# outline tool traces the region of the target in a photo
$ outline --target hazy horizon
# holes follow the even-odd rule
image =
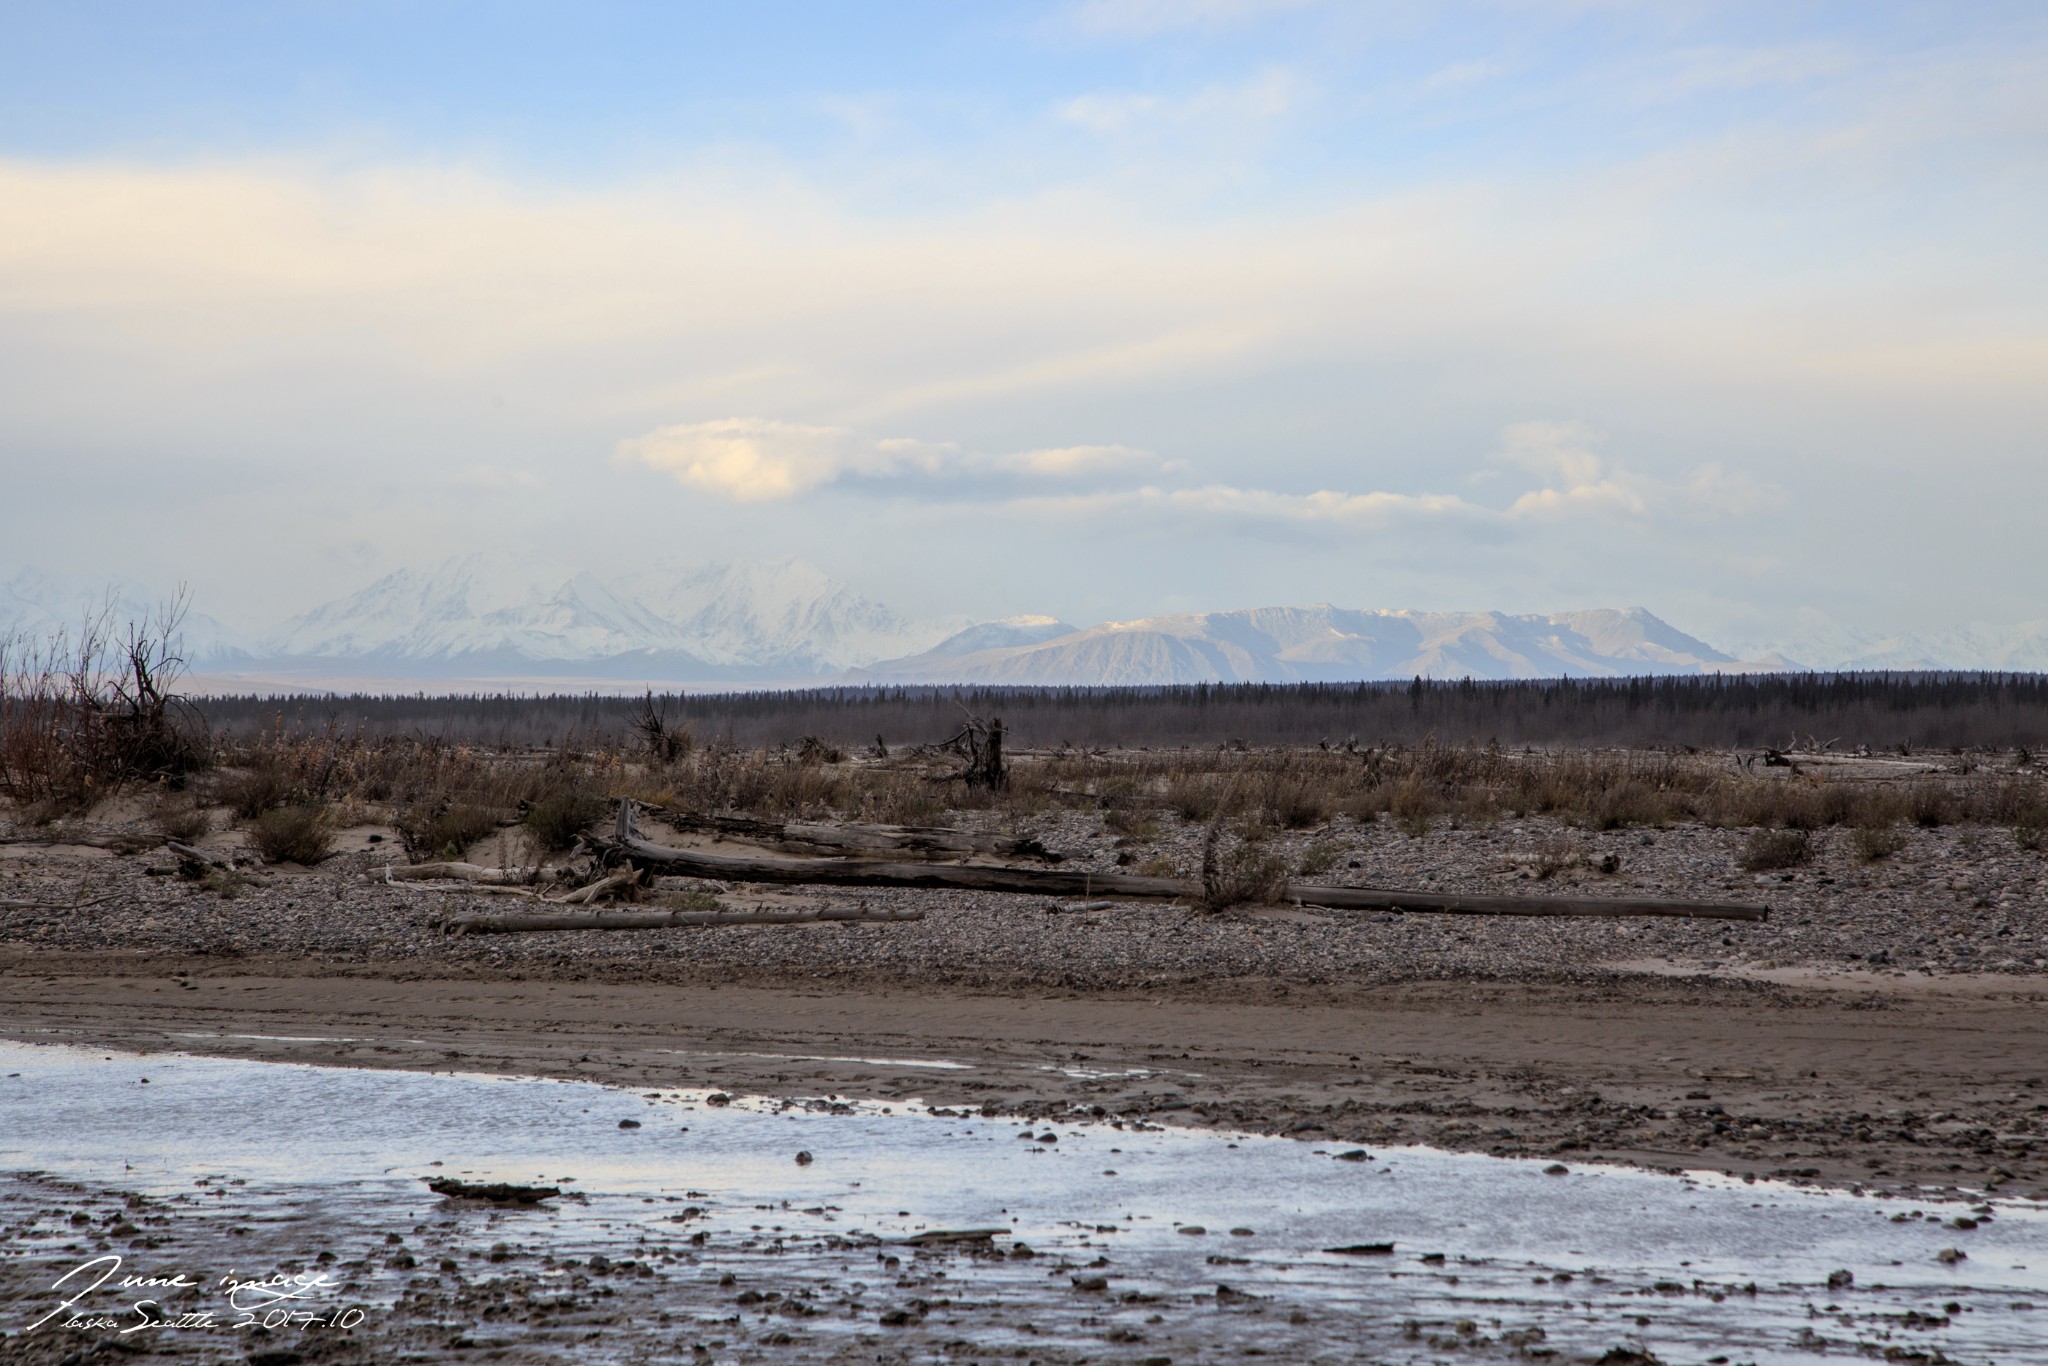
[[[2048,568],[2048,277],[2039,243],[2048,137],[2048,17],[2034,6],[1501,3],[1340,5],[1301,0],[1078,0],[1075,4],[726,9],[711,7],[20,5],[0,65],[0,565],[191,586],[203,611],[258,625],[351,592],[387,572],[490,549],[618,575],[648,560],[806,560],[907,614],[1115,619],[1280,602],[1539,613],[1637,604],[1716,645],[1839,627],[1876,636],[2039,618]]]

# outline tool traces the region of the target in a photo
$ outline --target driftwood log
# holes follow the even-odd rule
[[[963,858],[979,854],[1059,863],[1063,856],[1048,851],[1035,839],[997,836],[943,827],[769,821],[750,818],[667,812],[658,818],[679,831],[747,841],[788,853],[809,856],[874,857],[885,854],[941,860]]]
[[[585,835],[586,845],[600,854],[660,873],[741,882],[876,888],[883,887],[939,888],[1087,899],[1100,896],[1199,900],[1200,886],[1178,879],[1069,870],[874,862],[843,859],[801,860],[723,855],[668,847],[643,839],[633,830],[630,803],[622,803],[612,836]],[[1668,917],[1752,921],[1768,920],[1768,906],[1733,903],[1632,898],[1623,899],[1473,895],[1290,883],[1281,890],[1278,900],[1332,909],[1522,917]]]
[[[223,869],[232,869],[234,865],[233,857],[228,854],[204,849],[172,839],[165,839],[164,847],[183,862]]]
[[[463,862],[433,862],[429,863],[385,865],[381,871],[385,882],[424,880],[461,880],[484,885],[509,886],[529,886],[559,877],[560,870],[548,868],[497,868]]]
[[[445,932],[453,934],[575,930],[617,930],[819,923],[902,922],[924,919],[922,910],[878,910],[856,907],[813,909],[703,912],[648,910],[603,911],[579,914],[563,913],[461,914],[442,922]]]

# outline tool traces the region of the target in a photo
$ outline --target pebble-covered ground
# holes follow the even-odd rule
[[[1769,904],[1769,923],[1644,919],[1537,919],[1320,911],[1311,906],[1203,912],[1175,903],[1126,902],[1091,911],[1033,896],[914,890],[795,889],[814,903],[921,909],[924,920],[884,925],[816,925],[472,936],[443,935],[436,924],[458,910],[512,911],[522,901],[378,881],[392,844],[351,830],[340,853],[315,869],[257,869],[223,884],[182,880],[162,853],[19,841],[0,845],[0,902],[43,903],[0,910],[0,940],[19,950],[120,951],[222,960],[257,954],[347,963],[414,961],[439,971],[681,979],[701,974],[942,982],[967,986],[1042,983],[1085,989],[1280,979],[1295,983],[1373,983],[1436,977],[1551,978],[1613,963],[1729,973],[1762,968],[2030,975],[2048,972],[2048,856],[2021,848],[2010,830],[1958,827],[1904,830],[1905,848],[1881,861],[1862,861],[1845,832],[1820,832],[1812,862],[1784,872],[1742,872],[1746,832],[1695,827],[1591,833],[1536,819],[1469,829],[1437,828],[1418,838],[1342,818],[1318,831],[1272,835],[1266,847],[1293,865],[1327,865],[1304,880],[1473,893],[1711,899]],[[1118,840],[1091,814],[1042,819],[1034,830],[1074,868],[1198,867],[1203,827],[1166,818],[1152,838]],[[749,905],[758,891],[717,888],[727,904]],[[665,878],[655,892],[705,884]]]

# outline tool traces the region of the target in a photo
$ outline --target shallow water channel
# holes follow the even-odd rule
[[[1736,1181],[1398,1149],[1372,1150],[1094,1122],[1026,1124],[961,1112],[617,1089],[581,1082],[346,1069],[0,1043],[0,1348],[43,1361],[140,1321],[126,1306],[160,1292],[108,1284],[27,1336],[22,1332],[98,1272],[56,1284],[73,1267],[118,1255],[121,1274],[184,1275],[198,1284],[161,1291],[162,1317],[214,1311],[214,1322],[143,1328],[126,1339],[183,1361],[236,1361],[265,1350],[332,1360],[696,1361],[1286,1361],[1597,1360],[1617,1347],[1679,1362],[1802,1362],[1831,1357],[1986,1363],[2048,1362],[2048,1208],[2021,1202],[1927,1204]],[[564,1196],[506,1211],[431,1195],[424,1177],[559,1184]],[[218,1278],[277,1272],[320,1282],[281,1298],[245,1288],[231,1306]],[[995,1238],[916,1247],[916,1234],[999,1228]],[[91,1311],[115,1325],[64,1326]]]

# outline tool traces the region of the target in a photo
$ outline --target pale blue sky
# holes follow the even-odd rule
[[[1770,640],[1813,612],[1876,630],[2040,616],[2048,574],[2048,11],[2038,4],[1368,3],[1124,0],[1038,5],[71,4],[0,4],[0,538],[0,561],[191,581],[204,607],[251,624],[354,588],[381,571],[512,539],[610,570],[656,554],[808,558],[911,611],[1050,612],[1078,620],[1264,601],[1535,610],[1640,602],[1711,638]]]

